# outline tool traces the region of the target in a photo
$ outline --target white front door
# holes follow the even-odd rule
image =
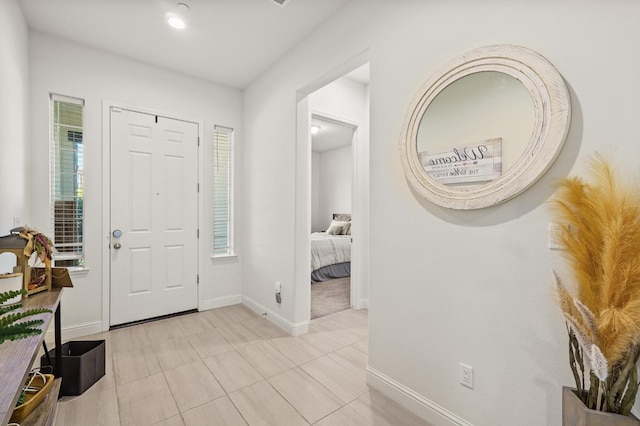
[[[110,108],[110,173],[111,177],[110,206],[111,239],[110,250],[110,325],[116,325],[197,308],[197,283],[198,131],[198,124],[119,108]]]

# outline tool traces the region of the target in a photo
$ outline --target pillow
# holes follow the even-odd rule
[[[342,235],[351,235],[351,222],[347,222],[345,226],[344,226],[342,231]]]
[[[329,227],[326,232],[327,234],[332,235],[342,235],[344,231],[344,227],[349,223],[345,221],[332,220],[332,221]]]

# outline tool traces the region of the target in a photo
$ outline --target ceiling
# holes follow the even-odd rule
[[[312,151],[319,153],[346,146],[351,145],[354,131],[354,128],[347,125],[328,120],[324,120],[318,116],[313,116],[311,122],[312,126],[316,125],[322,127],[317,133],[312,135]]]
[[[244,88],[343,6],[349,0],[287,0],[283,8],[274,0],[178,0],[190,6],[185,13],[186,28],[182,30],[171,28],[166,21],[166,13],[178,13],[177,1],[167,0],[19,0],[29,28],[75,42],[232,87]]]

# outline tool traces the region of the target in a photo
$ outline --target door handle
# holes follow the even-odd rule
[[[116,229],[112,232],[112,236],[115,238],[119,238],[122,236],[122,232],[120,229]],[[121,244],[120,243],[116,241],[113,245],[113,248],[117,250],[121,248]]]

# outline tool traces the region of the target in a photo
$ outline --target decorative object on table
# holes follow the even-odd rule
[[[16,291],[20,293],[13,298],[5,301],[3,305],[7,306],[15,303],[19,303],[22,299],[22,292],[21,292],[23,284],[22,273],[8,273],[4,274],[0,274],[0,293],[11,291]]]
[[[0,237],[0,254],[7,252],[13,253],[16,257],[16,266],[13,272],[19,272],[23,274],[23,289],[27,292],[26,297],[37,292],[51,290],[51,265],[53,246],[51,240],[43,233],[33,228],[25,227],[12,228],[10,235]],[[42,263],[43,267],[37,268],[38,264],[31,266],[29,262],[35,252],[36,263]]]
[[[29,375],[19,398],[18,403],[12,414],[10,422],[21,423],[44,399],[49,391],[54,380],[54,375],[50,374],[43,374],[38,371],[32,371]]]
[[[52,267],[51,270],[51,280],[53,288],[64,288],[62,287],[70,288],[74,286],[72,282],[67,267]]]
[[[621,414],[626,421],[633,406],[638,389],[637,361],[640,354],[640,188],[636,185],[623,185],[615,175],[611,164],[600,155],[594,155],[590,165],[590,183],[576,176],[560,180],[557,193],[551,203],[554,220],[560,227],[559,243],[572,270],[575,287],[571,292],[556,273],[555,277],[557,298],[562,312],[566,319],[569,338],[569,361],[576,385],[575,394],[589,410]],[[565,406],[563,413],[566,426],[579,420]]]
[[[23,307],[21,303],[9,305],[4,304],[9,300],[26,293],[23,289],[19,291],[11,291],[0,293],[0,344],[7,340],[16,340],[35,335],[41,334],[42,330],[37,327],[45,322],[41,319],[36,319],[21,321],[25,318],[44,313],[51,313],[52,311],[48,309],[31,309],[24,311],[19,310]]]

